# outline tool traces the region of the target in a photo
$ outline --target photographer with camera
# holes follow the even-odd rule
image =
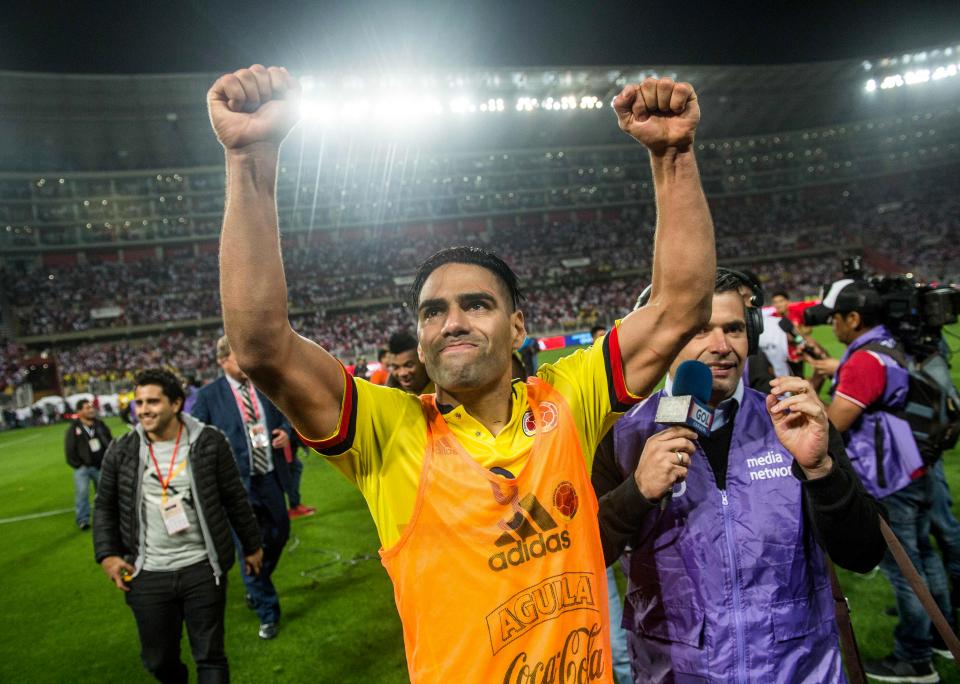
[[[804,317],[808,325],[830,323],[838,340],[848,346],[834,374],[828,418],[843,435],[848,454],[866,489],[887,507],[889,523],[944,614],[950,615],[949,593],[944,566],[930,543],[931,511],[935,495],[935,479],[931,476],[908,422],[897,413],[906,401],[910,379],[902,347],[884,324],[884,302],[879,291],[866,281],[847,278],[834,282],[820,304],[808,309]],[[894,632],[893,655],[864,664],[867,674],[888,681],[940,681],[932,665],[931,621],[889,550],[880,565],[894,589],[900,620]]]

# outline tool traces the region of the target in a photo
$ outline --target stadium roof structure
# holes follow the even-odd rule
[[[424,146],[454,150],[540,146],[548,144],[600,144],[622,140],[608,106],[623,85],[651,76],[668,76],[695,84],[704,114],[700,140],[768,133],[872,118],[895,111],[910,112],[955,100],[960,92],[960,46],[947,46],[891,57],[777,65],[743,66],[682,66],[528,67],[388,74],[318,72],[304,75],[305,97],[308,131],[360,121],[355,137],[361,141],[402,134]],[[217,163],[221,153],[210,130],[205,107],[205,91],[220,74],[205,73],[158,75],[70,75],[0,71],[0,171],[65,171],[179,167]],[[430,126],[385,130],[382,119],[429,120]]]

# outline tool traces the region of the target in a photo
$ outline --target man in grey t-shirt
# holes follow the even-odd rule
[[[184,395],[176,376],[163,370],[148,370],[136,378],[135,403],[140,426],[112,444],[104,457],[94,515],[94,542],[96,559],[110,580],[123,591],[136,619],[141,645],[141,658],[148,671],[162,682],[187,682],[188,670],[180,659],[180,640],[185,622],[199,682],[228,682],[229,675],[224,646],[224,620],[227,572],[235,559],[231,526],[236,532],[248,572],[259,573],[264,555],[258,524],[250,505],[228,442],[220,432],[181,412]]]

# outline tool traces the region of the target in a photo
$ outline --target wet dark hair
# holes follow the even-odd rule
[[[418,269],[409,293],[410,305],[416,312],[421,291],[427,279],[437,268],[450,263],[459,263],[476,265],[486,269],[495,275],[505,287],[514,310],[519,308],[521,301],[525,298],[519,287],[518,278],[512,270],[500,257],[489,251],[478,247],[468,246],[458,246],[444,249],[437,252],[422,262]]]
[[[741,287],[747,287],[752,290],[754,301],[754,306],[761,306],[763,297],[762,287],[753,271],[741,271],[722,267],[718,267],[715,274],[714,291],[715,295],[730,292],[739,292]],[[640,294],[634,307],[635,310],[648,304],[652,291],[652,284],[646,287]]]
[[[179,399],[182,403],[185,399],[185,394],[180,381],[173,373],[167,370],[159,368],[153,369],[146,369],[137,374],[134,383],[136,387],[148,385],[155,385],[160,387],[162,392],[168,399],[172,403]]]
[[[410,333],[406,331],[402,331],[392,334],[387,345],[391,354],[400,354],[417,348],[417,339]]]
[[[593,335],[599,332],[602,333],[606,333],[607,331],[606,327],[601,325],[594,325],[590,330],[590,334]]]
[[[377,357],[378,361],[383,361],[384,357],[389,353],[390,353],[388,349],[386,348],[379,348],[378,350]]]
[[[727,270],[721,268],[717,270],[714,287],[714,293],[738,292],[741,287],[750,287],[749,283],[739,275]]]
[[[91,400],[87,399],[80,399],[76,405],[76,411],[78,412],[82,410],[87,404],[92,404]]]
[[[778,290],[772,293],[771,298],[782,297],[789,300],[790,299],[789,295],[786,291],[782,290]]]

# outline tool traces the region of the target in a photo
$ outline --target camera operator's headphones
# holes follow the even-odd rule
[[[733,269],[725,267],[717,267],[717,275],[729,275],[751,290],[752,295],[749,301],[750,305],[745,307],[746,332],[748,343],[748,357],[759,353],[759,339],[764,327],[761,308],[764,302],[764,293],[761,285],[755,276]],[[652,284],[650,284],[640,294],[635,305],[634,310],[645,306],[648,302],[652,292]]]

